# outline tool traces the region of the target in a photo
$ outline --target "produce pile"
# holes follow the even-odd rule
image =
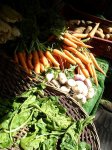
[[[19,26],[20,28],[21,35],[18,40],[14,41],[13,45],[15,45],[15,49],[11,48],[12,49],[9,53],[11,52],[12,59],[18,64],[22,66],[25,71],[30,74],[36,73],[37,77],[42,78],[42,82],[47,82],[45,83],[51,84],[62,91],[67,93],[80,103],[84,107],[90,101],[94,100],[94,104],[91,106],[89,111],[85,110],[89,113],[91,112],[98,99],[99,99],[104,87],[103,84],[100,84],[99,76],[102,76],[103,81],[105,79],[108,68],[108,63],[105,67],[105,61],[104,64],[96,59],[95,55],[91,52],[92,46],[88,45],[86,42],[88,39],[87,33],[77,33],[72,30],[70,25],[58,12],[54,12],[54,7],[49,9],[41,8],[40,11],[36,9],[33,4],[33,6],[28,3],[29,11],[23,9],[23,14],[18,16],[23,16],[18,19],[14,16],[12,22],[21,21]],[[46,76],[49,70],[60,73],[58,75],[60,76],[61,73],[65,75],[67,79],[64,83],[55,76],[51,80],[49,83]],[[97,24],[91,32],[91,36],[95,35],[96,30],[99,26],[99,24]],[[42,19],[47,22],[44,24],[42,21]],[[68,84],[71,79],[72,85]],[[38,4],[39,9],[39,1],[34,5]],[[48,18],[46,14],[50,14]],[[22,7],[25,7],[23,3]],[[8,47],[11,45],[9,43]],[[12,19],[7,19],[10,20]]]
[[[15,40],[10,44],[9,38],[2,40],[1,44],[6,44],[7,50],[14,62],[22,67],[27,74],[30,75],[36,74],[36,80],[41,81],[41,86],[36,85],[35,87],[30,89],[24,93],[12,99],[6,99],[5,102],[0,98],[0,115],[1,119],[0,124],[0,148],[3,149],[18,148],[26,150],[40,149],[51,150],[57,149],[66,150],[90,150],[92,146],[85,142],[80,140],[81,134],[86,126],[93,121],[93,117],[90,116],[84,119],[77,121],[66,115],[68,111],[59,104],[59,98],[55,96],[49,96],[45,95],[42,85],[50,84],[59,90],[71,96],[80,103],[80,106],[84,108],[88,114],[93,114],[94,106],[96,110],[104,89],[104,82],[108,68],[108,62],[98,58],[90,51],[93,47],[85,43],[88,39],[87,33],[77,33],[70,30],[70,27],[64,18],[56,11],[54,6],[49,9],[41,6],[41,2],[36,0],[32,1],[28,0],[20,1],[19,2],[23,4],[20,8],[18,3],[18,10],[21,8],[22,15],[11,9],[10,13],[6,14],[2,6],[0,17],[2,20],[0,26],[2,26],[4,22],[7,24],[8,30],[0,30],[0,34],[4,33],[9,33],[9,27],[17,30],[18,39]],[[99,26],[97,23],[91,34],[90,38],[95,34],[96,30]],[[15,22],[19,21],[18,29],[15,25]],[[12,13],[13,17],[9,14]],[[26,7],[26,2],[27,4],[27,10]]]
[[[24,93],[20,96],[18,97],[13,100],[13,104],[12,106],[11,101],[6,102],[5,104],[1,98],[0,101],[0,110],[1,108],[0,115],[1,119],[0,130],[0,148],[3,150],[10,148],[14,149],[18,149],[30,150],[37,149],[54,150],[58,149],[63,150],[85,150],[90,150],[92,146],[85,142],[80,140],[80,137],[85,127],[93,121],[93,117],[88,117],[84,119],[78,120],[80,121],[75,121],[70,117],[66,115],[66,111],[59,103],[58,97],[52,96],[45,96],[43,90],[38,86]],[[40,93],[41,90],[41,95]],[[4,111],[5,108],[5,113]]]
[[[5,44],[7,41],[16,39],[18,37],[21,35],[20,31],[17,26],[16,23],[22,21],[22,15],[10,7],[6,5],[0,5],[0,44]]]
[[[95,36],[103,39],[107,39],[111,41],[112,41],[112,25],[104,25],[100,23],[101,24],[97,23],[93,22],[94,21],[86,20],[81,20],[75,19],[73,20],[69,20],[67,23],[70,28],[70,29],[74,31],[74,33],[81,34],[85,34],[85,36],[88,36],[88,34],[91,38],[91,33],[94,29],[96,26],[97,25],[96,31],[94,35]]]

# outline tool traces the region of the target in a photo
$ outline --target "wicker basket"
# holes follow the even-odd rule
[[[1,87],[0,93],[0,97],[5,98],[9,98],[18,95],[27,90],[31,87],[36,85],[38,82],[34,78],[23,71],[23,68],[11,61],[9,57],[2,55],[0,62],[3,65],[0,65],[0,89]],[[80,105],[72,98],[64,93],[51,86],[47,85],[45,92],[48,95],[54,95],[59,96],[59,101],[62,106],[66,108],[67,112],[67,114],[73,118],[74,120],[78,120],[87,116],[86,112],[82,109]],[[99,140],[94,124],[87,126],[81,136],[81,141],[84,141],[92,145],[92,150],[100,150],[100,144]],[[15,150],[17,148],[10,148]],[[21,130],[24,131],[24,130],[25,129]]]
[[[67,112],[67,114],[73,118],[75,120],[77,120],[75,121],[82,119],[80,118],[84,118],[88,116],[87,115],[85,111],[83,109],[74,99],[62,92],[61,92],[57,89],[51,86],[47,86],[45,90],[45,91],[48,95],[59,96],[59,100],[61,105],[65,108],[66,108]],[[96,129],[93,123],[91,126],[91,124],[87,126],[81,136],[81,141],[84,141],[90,144],[92,148],[92,150],[100,150],[100,143],[97,133]]]

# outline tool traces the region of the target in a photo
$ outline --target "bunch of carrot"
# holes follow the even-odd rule
[[[38,74],[44,72],[46,68],[51,67],[58,67],[58,69],[60,65],[59,63],[56,59],[52,54],[50,51],[46,50],[45,52],[41,50],[36,50],[32,51],[29,53],[28,53],[24,50],[22,51],[18,51],[14,53],[14,61],[22,66],[27,73],[31,73],[32,70],[36,71],[34,72]]]
[[[71,64],[73,65],[77,64],[78,65],[77,69],[78,67],[78,73],[82,74],[87,78],[91,77],[93,78],[95,83],[97,84],[95,85],[98,85],[98,81],[96,72],[95,68],[96,69],[101,72],[101,73],[105,75],[105,73],[101,67],[99,65],[96,60],[95,56],[85,48],[92,48],[91,46],[86,44],[82,42],[81,38],[81,34],[80,33],[80,38],[76,37],[75,34],[72,34],[68,32],[65,32],[61,37],[61,38],[63,41],[63,46],[62,44],[63,50],[63,52],[60,51],[55,49],[53,52],[53,54],[59,57],[60,56]],[[82,37],[83,39],[83,35],[82,33]]]
[[[14,55],[14,61],[22,65],[26,72],[29,73],[33,70],[38,74],[43,72],[47,69],[45,68],[52,67],[59,68],[63,70],[70,67],[70,63],[72,65],[76,65],[77,72],[80,74],[82,74],[87,78],[91,77],[93,78],[96,85],[98,85],[98,81],[96,71],[96,69],[105,75],[104,71],[102,69],[98,64],[93,54],[86,49],[87,48],[92,48],[91,46],[84,43],[81,39],[81,33],[79,38],[74,34],[68,33],[70,32],[64,32],[60,37],[60,38],[63,42],[61,46],[61,51],[57,49],[52,49],[52,52],[46,49],[46,51],[38,50],[34,50],[29,53],[28,54],[25,50],[23,51],[17,51]],[[84,37],[82,33],[82,38]]]

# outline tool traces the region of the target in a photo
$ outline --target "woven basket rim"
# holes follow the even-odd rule
[[[61,91],[57,88],[51,85],[46,84],[46,86],[55,90],[61,94],[62,94],[71,99],[73,102],[74,103],[78,106],[76,107],[79,107],[82,112],[84,113],[85,117],[88,117],[89,116],[82,106],[73,98],[69,95],[62,91]],[[98,135],[97,132],[94,122],[91,124],[91,125],[93,129],[94,130],[96,135],[95,134],[98,144],[98,150],[101,150],[100,145],[100,140]]]

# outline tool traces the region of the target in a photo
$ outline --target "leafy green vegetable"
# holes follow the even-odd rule
[[[86,118],[85,120],[82,119],[78,121],[73,123],[66,131],[63,138],[62,137],[61,150],[80,150],[78,149],[83,150],[91,150],[91,148],[85,144],[80,142],[80,136],[85,127],[86,126],[90,123],[92,123],[93,117],[88,117],[90,118]]]
[[[20,96],[15,99],[12,106],[12,112],[8,113],[4,120],[0,125],[0,136],[2,136],[1,140],[0,141],[0,148],[7,148],[11,147],[12,144],[13,146],[14,137],[19,134],[19,130],[24,129],[24,127],[28,127],[29,131],[19,139],[17,138],[15,142],[16,145],[20,145],[21,148],[25,150],[41,149],[44,150],[54,150],[58,149],[57,146],[58,141],[60,141],[61,142],[59,147],[63,150],[71,149],[71,150],[78,147],[79,149],[77,150],[82,150],[85,148],[87,149],[85,150],[89,150],[89,147],[87,143],[82,143],[80,140],[80,136],[84,128],[87,124],[91,123],[92,119],[92,117],[76,122],[70,117],[66,115],[66,109],[61,106],[58,101],[58,97],[53,96],[45,97],[45,96],[42,98],[37,95],[39,90],[43,88],[40,85],[39,87],[26,92]]]

